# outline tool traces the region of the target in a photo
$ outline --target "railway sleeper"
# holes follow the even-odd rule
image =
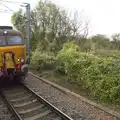
[[[2,97],[3,95],[5,100],[6,98],[6,101],[9,105],[12,110],[17,118],[19,119],[17,120],[73,120],[56,108],[51,104],[45,100],[45,99],[40,96],[39,96],[34,92],[30,89],[26,87],[26,89],[25,90],[25,85],[24,87],[12,89],[11,88],[7,90],[4,90],[3,88]]]

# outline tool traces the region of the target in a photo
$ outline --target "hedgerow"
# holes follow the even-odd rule
[[[97,57],[94,55],[85,53],[81,53],[78,48],[79,48],[76,44],[72,43],[66,43],[63,48],[59,53],[57,57],[57,58],[64,66],[65,74],[71,79],[69,80],[74,80],[83,84],[84,87],[90,91],[92,95],[100,100],[107,101],[114,103],[115,102],[120,103],[120,62],[119,58],[112,57],[102,58]],[[60,66],[59,64],[58,66]]]

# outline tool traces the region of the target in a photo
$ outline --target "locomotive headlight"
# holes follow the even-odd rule
[[[20,58],[22,59],[19,61],[23,63],[24,62],[24,58]]]
[[[7,31],[4,31],[4,34],[7,34]]]
[[[24,58],[18,58],[18,62],[22,62],[23,63],[24,62]]]
[[[18,62],[20,62],[20,59],[18,59]]]

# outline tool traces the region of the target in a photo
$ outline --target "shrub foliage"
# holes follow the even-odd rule
[[[63,48],[59,53],[57,57],[57,59],[61,62],[58,62],[65,66],[64,67],[65,73],[67,74],[70,79],[70,80],[74,80],[83,84],[84,87],[90,91],[92,95],[100,100],[107,101],[114,103],[115,102],[120,103],[120,62],[119,58],[109,57],[105,58],[97,57],[94,55],[86,53],[81,53],[79,50],[77,45],[73,43],[67,43],[69,44],[65,44]],[[57,68],[61,68],[61,64],[57,65],[60,66]]]
[[[36,50],[32,53],[31,62],[32,67],[36,68],[37,70],[48,69],[53,69],[55,64],[56,60],[53,54],[51,53],[46,52],[42,52],[38,50]]]
[[[120,103],[120,61],[119,56],[112,55],[114,56],[110,57],[99,57],[92,54],[88,53],[81,52],[78,45],[73,42],[69,42],[65,44],[62,50],[58,53],[56,57],[55,56],[54,54],[47,52],[41,52],[40,49],[36,49],[32,54],[31,61],[32,66],[34,66],[38,70],[49,69],[53,69],[53,67],[57,71],[63,74],[67,75],[70,81],[74,81],[77,83],[81,83],[85,89],[88,89],[93,96],[100,100],[107,102],[116,103]]]

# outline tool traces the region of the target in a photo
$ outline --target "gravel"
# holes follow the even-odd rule
[[[70,95],[66,94],[51,86],[41,81],[33,76],[29,74],[27,79],[25,80],[25,84],[27,85],[40,95],[43,97],[55,106],[66,114],[71,117],[75,120],[120,120],[116,118],[114,118],[103,111],[96,108],[95,107],[88,104],[79,99],[76,98]]]
[[[5,103],[4,103],[2,98],[0,96],[0,120],[15,120],[14,116],[12,114],[7,107]]]

